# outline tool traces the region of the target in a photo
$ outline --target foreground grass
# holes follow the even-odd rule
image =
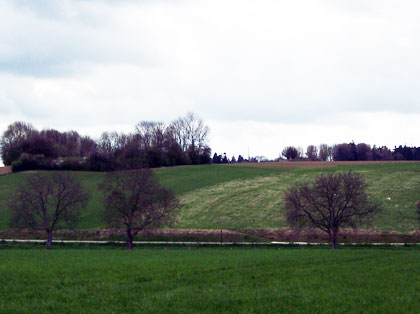
[[[312,180],[319,175],[327,172],[352,170],[362,173],[370,185],[369,194],[383,203],[383,209],[373,222],[373,228],[384,231],[408,232],[420,228],[415,219],[416,203],[420,198],[420,162],[408,163],[342,165],[327,167],[299,166],[299,163],[282,164],[271,163],[265,164],[216,165],[185,166],[155,169],[158,178],[165,187],[173,190],[183,204],[173,228],[214,229],[224,228],[233,229],[277,228],[286,226],[282,210],[284,193],[288,187],[302,180]],[[82,172],[74,172],[80,178],[86,189],[92,193],[92,198],[83,212],[78,229],[95,229],[105,227],[101,217],[102,193],[96,188],[103,178],[104,173]],[[19,173],[0,177],[0,229],[8,229],[10,214],[7,204],[22,179],[31,173]]]
[[[342,249],[335,252],[328,249],[307,248],[303,249],[241,249],[237,248],[157,249],[139,249],[129,252],[119,249],[55,249],[49,252],[39,249],[15,249],[6,246],[0,249],[0,313],[215,313],[267,313],[271,312],[296,313],[416,313],[420,307],[420,272],[419,268],[420,250],[413,248],[387,249]]]

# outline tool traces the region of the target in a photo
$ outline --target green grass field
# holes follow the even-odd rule
[[[336,251],[317,248],[248,249],[240,248],[202,248],[190,249],[137,248],[131,252],[119,249],[93,247],[82,249],[56,247],[50,251],[44,251],[42,247],[2,246],[0,248],[0,313],[315,313],[418,313],[420,306],[420,250],[415,248],[383,249],[344,249]]]
[[[164,186],[173,190],[180,199],[183,206],[180,210],[173,228],[203,229],[275,228],[286,226],[282,211],[284,190],[300,180],[312,180],[317,176],[324,172],[353,170],[362,173],[370,185],[369,194],[383,203],[383,209],[374,222],[371,228],[384,231],[410,232],[419,228],[419,224],[415,221],[416,201],[420,200],[420,163],[402,163],[355,165],[341,165],[326,167],[319,167],[294,165],[264,164],[220,165],[186,166],[156,169],[155,172]],[[104,173],[75,172],[93,196],[82,216],[78,229],[104,228],[100,215],[102,194],[96,188],[103,177]],[[0,229],[7,229],[10,213],[7,205],[17,186],[28,173],[19,173],[0,177]]]

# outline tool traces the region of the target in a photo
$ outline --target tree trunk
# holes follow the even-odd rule
[[[337,239],[338,229],[334,229],[333,231],[332,229],[331,239],[332,245],[332,249],[335,250],[338,248],[337,243]]]
[[[50,230],[46,230],[47,234],[46,249],[49,250],[51,249],[52,241],[52,231]]]
[[[129,228],[127,231],[126,246],[127,250],[132,250],[133,246],[133,234],[132,236],[131,231]]]

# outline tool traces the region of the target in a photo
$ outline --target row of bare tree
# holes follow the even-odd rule
[[[343,173],[330,173],[322,175],[313,182],[301,182],[289,188],[286,192],[284,198],[284,210],[288,221],[292,226],[301,227],[317,228],[327,233],[332,244],[333,249],[337,249],[337,239],[340,228],[345,227],[356,227],[370,221],[380,208],[378,201],[368,199],[366,192],[367,185],[361,175],[350,171]],[[133,239],[142,230],[148,227],[154,227],[171,224],[179,204],[172,192],[161,187],[153,173],[149,168],[139,170],[109,172],[99,186],[104,193],[103,203],[104,205],[103,218],[108,227],[125,231],[126,237],[126,246],[130,251],[133,247]],[[17,228],[29,228],[46,231],[46,248],[51,249],[54,229],[65,227],[75,227],[90,197],[75,175],[68,172],[45,172],[27,176],[26,180],[20,185],[15,196],[10,203],[13,214],[10,226]]]
[[[38,131],[30,124],[22,122],[16,122],[8,126],[0,140],[1,157],[5,165],[11,165],[14,171],[28,170],[32,169],[81,170],[106,171],[124,169],[133,169],[192,164],[201,164],[210,163],[211,159],[208,143],[209,129],[198,116],[189,112],[185,117],[181,117],[166,126],[163,122],[144,121],[137,124],[133,133],[127,134],[115,132],[104,132],[97,141],[85,136],[80,136],[76,131],[62,132],[51,129]]]
[[[174,216],[175,211],[179,204],[172,192],[161,187],[150,168],[137,170],[111,172],[106,175],[99,187],[103,190],[104,194],[103,202],[104,206],[103,217],[108,227],[124,230],[126,234],[126,241],[127,249],[132,249],[134,236],[139,232],[149,226],[156,226],[169,223]],[[9,206],[13,212],[11,226],[15,228],[31,228],[35,230],[43,230],[46,234],[46,249],[51,249],[53,231],[64,226],[71,228],[76,226],[91,196],[81,184],[75,175],[68,172],[44,172],[26,176],[25,180],[19,187]]]

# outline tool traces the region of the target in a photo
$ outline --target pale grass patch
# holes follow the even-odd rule
[[[243,180],[236,180],[224,183],[185,194],[180,199],[182,206],[180,213],[177,218],[177,223],[182,226],[188,226],[192,227],[196,223],[204,224],[204,227],[214,227],[218,225],[229,228],[240,227],[245,224],[257,227],[262,226],[267,223],[267,219],[278,224],[283,218],[281,211],[283,193],[289,184],[290,175],[283,175],[279,176],[269,176]]]

